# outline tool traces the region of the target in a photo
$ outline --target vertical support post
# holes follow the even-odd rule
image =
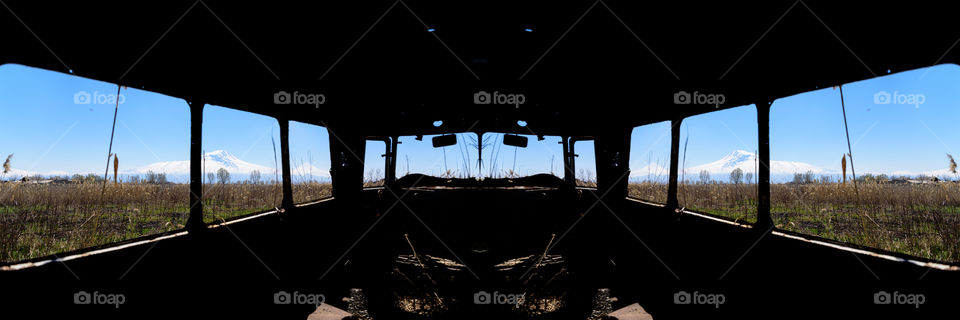
[[[398,140],[399,136],[390,136],[388,142],[388,155],[386,161],[386,168],[385,185],[388,187],[392,186],[396,179],[396,168],[397,148],[399,143]]]
[[[679,160],[680,134],[680,127],[683,119],[676,119],[671,121],[671,137],[669,181],[668,187],[666,208],[671,210],[679,208],[678,193]]]
[[[328,128],[330,135],[331,161],[331,180],[333,189],[332,192],[335,199],[338,199],[337,203],[351,203],[359,198],[362,191],[363,183],[363,175],[364,165],[362,161],[365,151],[365,137],[349,130],[348,128],[333,125]]]
[[[562,149],[563,153],[563,160],[564,180],[566,187],[574,188],[576,184],[575,183],[575,175],[572,160],[572,154],[571,145],[569,142],[570,136],[561,136]]]
[[[604,132],[594,137],[595,156],[597,164],[597,189],[600,195],[606,195],[606,199],[614,199],[618,202],[627,196],[629,168],[629,144],[631,128],[623,129],[615,129]]]
[[[760,164],[758,170],[758,183],[757,194],[758,199],[757,206],[757,220],[756,225],[765,227],[772,225],[772,220],[770,214],[770,168],[769,117],[771,102],[756,102],[757,111],[759,148],[758,155]]]
[[[188,102],[190,110],[190,172],[189,176],[190,180],[189,184],[190,192],[190,213],[186,227],[190,232],[204,230],[202,196],[203,192],[202,161],[203,160],[202,137],[203,111],[205,104],[201,102]]]
[[[572,186],[575,187],[577,186],[576,179],[577,179],[576,174],[577,170],[576,163],[576,159],[578,155],[575,148],[575,140],[572,136],[568,140],[568,148],[569,152],[568,157],[570,178]]]
[[[281,207],[285,210],[291,210],[295,207],[294,204],[291,178],[289,138],[289,121],[285,119],[278,119],[280,129],[281,151],[282,175],[282,198]]]

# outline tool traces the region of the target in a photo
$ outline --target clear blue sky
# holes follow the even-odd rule
[[[850,139],[857,173],[925,172],[945,169],[947,165],[947,153],[960,157],[960,131],[956,123],[960,117],[960,67],[952,64],[909,71],[843,85],[843,93]],[[771,159],[806,162],[830,171],[839,171],[841,156],[848,151],[839,90],[825,88],[775,101],[771,114]],[[885,93],[898,100],[889,103],[875,103],[875,95],[882,102]],[[914,103],[909,105],[911,96]]]
[[[507,146],[502,143],[503,133],[485,133],[483,137],[483,161],[482,176],[501,176],[511,171],[524,175],[528,175],[551,172],[551,159],[553,163],[553,172],[562,176],[562,148],[559,137],[546,136],[541,142],[533,135],[521,135],[529,140],[526,148]],[[398,147],[398,175],[402,175],[408,171],[414,173],[425,173],[439,176],[448,170],[455,176],[465,176],[468,171],[471,176],[477,176],[478,165],[477,146],[477,135],[472,133],[457,133],[457,145],[433,149],[431,140],[435,135],[424,136],[421,142],[411,136],[399,138],[401,143]],[[593,161],[592,145],[589,152],[577,151],[585,161]],[[368,146],[375,145],[380,150],[367,149],[368,159],[371,152],[383,153],[382,143],[368,143]]]
[[[66,74],[10,64],[0,66],[0,155],[14,154],[14,169],[42,173],[103,173],[114,109],[111,98],[117,91],[117,86]],[[960,130],[955,129],[960,113],[960,66],[942,65],[846,84],[843,88],[851,140],[858,173],[926,172],[946,169],[946,152],[960,157]],[[840,104],[840,91],[833,88],[813,89],[809,92],[775,100],[771,116],[771,159],[804,162],[829,171],[838,171],[840,157],[847,149]],[[183,100],[132,88],[120,90],[124,100],[120,107],[113,150],[119,155],[122,172],[156,162],[189,159],[189,109]],[[273,167],[275,158],[271,135],[279,149],[279,128],[275,119],[209,105],[204,112],[204,151],[225,150],[247,162]],[[689,137],[685,165],[692,166],[715,161],[735,150],[757,151],[755,107],[751,105],[685,119],[681,128],[682,142]],[[522,175],[553,172],[562,173],[561,149],[558,136],[541,141],[529,134],[529,147],[521,149],[502,145],[502,134],[490,133],[483,136],[483,176],[514,170]],[[458,134],[458,145],[435,150],[428,135],[420,142],[411,137],[401,137],[397,173],[418,172],[439,175],[448,169],[458,175],[468,171],[477,176],[476,135]],[[295,122],[291,126],[291,157],[295,167],[310,165],[323,171],[330,169],[329,136],[324,128]],[[632,135],[630,167],[636,172],[651,162],[667,168],[670,142],[669,121],[636,128]],[[380,142],[369,142],[365,159],[370,168],[382,168],[384,145]],[[578,168],[593,169],[592,141],[578,142]],[[883,93],[889,94],[889,100],[883,100]]]
[[[13,168],[32,172],[103,173],[106,164],[115,104],[107,102],[107,95],[115,96],[118,86],[61,73],[7,64],[0,67],[0,151],[4,156],[14,152]],[[124,97],[119,113],[113,150],[119,157],[121,168],[130,168],[155,162],[188,159],[189,145],[189,114],[187,105],[183,100],[131,88],[120,92]],[[76,104],[73,95],[85,92],[90,94],[90,104]],[[94,99],[95,95],[103,99]]]
[[[715,161],[737,150],[757,152],[758,138],[757,132],[758,128],[756,106],[749,105],[696,116],[684,119],[681,126],[681,157],[686,156],[679,161],[686,161],[685,168]]]
[[[329,140],[329,136],[327,131],[324,127],[292,121],[290,125],[290,129],[291,168],[296,169],[292,171],[292,179],[295,183],[299,180],[318,180],[329,179],[328,171],[330,167]],[[315,169],[305,169],[295,170],[299,168],[308,168],[312,166]],[[325,172],[317,172],[321,170]]]
[[[960,112],[960,67],[953,65],[939,65],[847,84],[842,87],[851,144],[857,173],[911,173],[915,174],[946,170],[948,161],[946,153],[960,156],[960,130],[956,130]],[[848,151],[839,89],[833,88],[812,89],[808,92],[775,100],[771,110],[771,159],[807,163],[830,172],[840,172],[841,157]],[[736,150],[756,152],[758,143],[755,105],[750,105],[686,118],[681,126],[681,157],[683,144],[687,143],[686,163],[687,167],[713,162]],[[669,156],[669,121],[634,128],[631,145],[631,169],[636,170],[651,162],[667,168]]]
[[[216,106],[209,105],[204,108],[203,123],[203,138],[202,143],[205,153],[217,150],[225,150],[244,161],[272,168],[283,166],[279,162],[280,143],[278,122],[273,118]],[[294,158],[293,148],[295,140],[291,139],[291,162]],[[301,127],[298,125],[291,125],[291,133],[295,127]],[[301,142],[296,146],[303,146]]]

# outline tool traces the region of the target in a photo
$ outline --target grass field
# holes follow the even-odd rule
[[[7,262],[17,261],[183,228],[189,214],[189,188],[187,184],[108,183],[105,188],[99,183],[32,184],[2,183],[0,187],[0,261]],[[281,184],[228,183],[228,184],[204,184],[204,221],[208,223],[277,207],[281,201]],[[330,184],[312,182],[293,184],[295,204],[330,196]]]
[[[948,182],[915,184],[859,183],[856,188],[849,182],[845,183],[771,184],[771,216],[777,228],[931,259],[950,262],[960,262],[960,184]],[[680,184],[678,198],[682,207],[748,222],[754,222],[756,218],[756,184],[705,183],[701,184]],[[665,204],[666,184],[635,183],[630,185],[630,196]]]
[[[918,184],[861,183],[856,191],[851,183],[771,184],[771,214],[777,228],[943,261],[960,262],[960,184],[942,182]],[[0,261],[11,262],[183,228],[188,216],[189,189],[187,184],[108,183],[101,197],[102,184],[95,183],[30,184],[0,183]],[[281,200],[281,184],[228,183],[224,184],[206,184],[204,194],[204,220],[208,223],[277,207]],[[701,184],[679,184],[680,206],[747,222],[754,222],[756,215],[756,184],[705,183]],[[326,183],[294,183],[294,202],[301,203],[330,196],[331,186]],[[630,196],[660,203],[666,202],[666,183],[632,183],[629,187]]]

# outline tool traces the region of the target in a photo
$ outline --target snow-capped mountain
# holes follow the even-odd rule
[[[321,169],[311,164],[302,164],[298,166],[291,169],[291,174],[293,181],[297,181],[297,179],[305,180],[314,179],[329,179],[330,177],[329,171],[325,169]]]
[[[242,160],[236,157],[224,150],[217,150],[204,154],[203,168],[203,172],[210,173],[215,173],[222,168],[233,174],[239,174],[246,175],[254,171],[258,171],[263,175],[273,175],[276,168],[250,163]],[[190,174],[190,160],[182,160],[180,161],[156,162],[125,173],[129,174],[146,173],[149,171],[156,173],[164,173],[173,175]]]
[[[953,177],[957,176],[946,168],[942,169],[931,170],[925,171],[895,171],[891,173],[891,175],[898,176],[907,176],[914,177],[923,175],[931,177]],[[862,174],[858,170],[858,175]],[[871,171],[866,173],[872,173]]]
[[[687,168],[683,171],[687,174],[698,174],[704,170],[708,172],[712,175],[717,174],[728,174],[735,169],[739,168],[745,173],[756,173],[758,164],[756,154],[742,150],[736,150],[730,154],[716,161]],[[771,160],[771,174],[776,175],[791,175],[795,173],[801,173],[812,172],[816,174],[828,173],[826,171],[813,165],[801,162]]]
[[[26,177],[38,175],[43,176],[68,176],[71,174],[66,171],[59,171],[39,172],[35,171],[23,170],[15,168],[11,168],[9,172],[5,174],[6,179],[7,178],[22,177]],[[2,168],[0,168],[0,172],[2,172]]]
[[[687,167],[683,172],[687,174],[697,174],[705,170],[711,174],[730,174],[731,171],[738,168],[745,173],[751,172],[756,173],[758,164],[757,159],[757,155],[751,152],[742,150],[737,150],[716,161],[691,167]],[[818,168],[808,163],[788,161],[771,160],[770,170],[770,174],[788,174],[812,172],[816,174],[827,173],[822,169]]]
[[[758,163],[756,154],[742,150],[736,150],[718,160],[709,163],[686,167],[679,173],[689,177],[695,177],[702,171],[707,171],[712,177],[721,178],[727,177],[732,171],[738,168],[742,170],[744,174],[751,173],[756,174]],[[795,173],[801,173],[812,172],[818,175],[835,173],[803,162],[772,160],[771,172],[772,180],[779,181],[789,181]],[[631,178],[660,180],[665,179],[669,174],[669,167],[656,163],[651,163],[638,169],[631,169]]]
[[[664,177],[669,175],[669,167],[664,167],[657,163],[650,163],[638,169],[631,169],[630,178],[650,178],[652,179],[660,177]]]

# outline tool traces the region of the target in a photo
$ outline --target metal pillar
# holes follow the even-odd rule
[[[202,137],[203,111],[205,104],[201,102],[188,102],[190,110],[190,172],[189,176],[190,180],[189,184],[190,192],[190,214],[186,226],[189,231],[198,231],[204,229],[202,196],[203,192],[202,161],[203,156],[202,141]]]
[[[620,130],[611,130],[599,135],[595,136],[594,142],[597,174],[597,189],[600,195],[606,195],[606,199],[615,199],[619,201],[627,196],[629,168],[629,146],[630,136],[632,128],[627,128]]]
[[[399,141],[398,142],[399,136],[391,136],[389,142],[388,155],[386,165],[386,170],[385,185],[392,186],[396,179],[397,152]]]
[[[295,207],[294,203],[291,178],[289,138],[289,121],[285,119],[278,119],[280,130],[281,153],[282,173],[282,197],[281,208],[285,210],[291,210]]]
[[[678,195],[678,182],[679,162],[680,130],[682,119],[677,119],[671,121],[671,149],[669,179],[666,208],[671,209],[675,209],[679,208]]]
[[[574,164],[572,158],[572,146],[569,141],[570,137],[568,136],[562,136],[561,140],[563,155],[564,181],[566,186],[572,188],[576,187],[575,179]]]
[[[359,198],[363,184],[363,165],[362,160],[364,156],[365,148],[365,138],[345,128],[333,126],[328,128],[330,133],[331,163],[331,173],[332,190],[334,198],[338,199],[340,203],[348,203]]]
[[[769,115],[771,102],[760,102],[756,104],[757,110],[759,149],[758,154],[760,165],[758,169],[758,182],[757,195],[758,199],[757,206],[757,220],[756,225],[761,226],[768,226],[772,225],[772,220],[770,214],[770,159],[769,128]]]

